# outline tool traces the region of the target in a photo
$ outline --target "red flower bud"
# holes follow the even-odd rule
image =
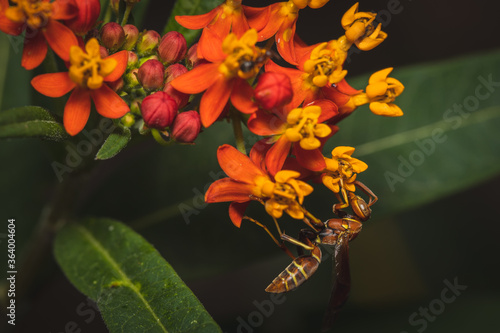
[[[141,104],[141,112],[145,123],[149,128],[163,129],[171,125],[177,113],[178,109],[177,103],[165,92],[157,92],[144,98]]]
[[[131,51],[126,51],[128,52],[127,69],[130,69],[135,67],[138,63],[138,57],[135,53]]]
[[[254,97],[258,104],[260,104],[264,109],[269,110],[280,107],[288,103],[292,100],[293,94],[291,82],[288,76],[281,73],[267,72],[262,74],[254,90]]]
[[[186,62],[187,66],[191,68],[194,67],[204,60],[198,57],[197,50],[198,43],[192,45],[189,49],[186,56]]]
[[[139,36],[139,32],[136,26],[130,24],[126,24],[128,25],[123,26],[123,28],[125,35],[125,41],[123,45],[123,49],[130,51],[135,47],[137,41]]]
[[[150,55],[154,53],[154,49],[157,47],[160,40],[160,34],[153,30],[147,30],[149,31],[145,31],[139,35],[139,37],[137,41],[136,48],[137,51],[140,56],[145,56]]]
[[[125,40],[125,34],[123,28],[117,23],[113,22],[109,22],[102,27],[100,32],[102,44],[109,50],[112,52],[116,51],[121,48]]]
[[[176,31],[170,31],[164,35],[159,44],[158,49],[158,54],[161,61],[166,64],[170,64],[175,63],[183,59],[186,54],[187,48],[187,43],[183,35]]]
[[[100,57],[103,59],[109,56],[109,52],[108,51],[104,46],[100,45]]]
[[[165,85],[163,91],[169,94],[178,104],[180,109],[184,107],[188,103],[190,95],[180,92],[172,87],[170,83],[172,80],[188,71],[186,67],[180,64],[174,64],[169,66],[165,70]]]
[[[69,20],[65,20],[65,25],[75,32],[75,34],[80,35],[85,35],[89,30],[93,28],[100,14],[101,7],[100,4],[100,0],[79,0],[74,2],[76,6],[78,11],[75,17]]]
[[[141,84],[146,90],[150,91],[158,89],[162,87],[164,82],[164,67],[162,63],[158,60],[150,59],[140,66],[138,72],[138,79]]]
[[[118,92],[124,87],[124,82],[123,78],[120,78],[114,81],[106,83],[108,84],[108,85],[113,91]]]
[[[197,137],[200,132],[201,128],[201,121],[199,113],[195,111],[186,111],[178,114],[173,123],[171,133],[173,139],[179,142],[186,143],[190,143],[194,141]]]

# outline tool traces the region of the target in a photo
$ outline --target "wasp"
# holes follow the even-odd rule
[[[262,49],[260,54],[253,59],[249,57],[242,57],[239,63],[239,70],[243,73],[257,73],[260,69],[267,61],[269,59],[275,57],[274,51]]]
[[[284,293],[295,289],[310,278],[317,270],[322,258],[322,254],[319,244],[334,246],[335,268],[336,276],[322,326],[323,331],[328,330],[332,325],[339,311],[348,298],[351,286],[351,280],[349,264],[349,242],[357,237],[362,228],[362,223],[368,220],[371,215],[371,206],[379,199],[370,189],[357,180],[356,185],[362,189],[370,198],[368,203],[362,198],[353,193],[349,193],[348,202],[354,214],[348,213],[338,208],[339,204],[333,205],[333,213],[339,217],[330,219],[325,222],[311,221],[307,223],[313,229],[302,229],[299,233],[298,240],[283,233],[281,239],[296,245],[299,256],[274,279],[265,290],[270,293]],[[310,251],[304,256],[304,250]]]

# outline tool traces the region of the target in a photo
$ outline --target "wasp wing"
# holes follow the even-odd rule
[[[338,237],[335,249],[335,273],[336,277],[326,312],[323,320],[322,329],[323,332],[331,328],[341,308],[348,298],[351,285],[351,280],[349,264],[349,237],[346,232]]]

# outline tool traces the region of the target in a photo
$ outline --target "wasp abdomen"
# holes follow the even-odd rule
[[[319,261],[313,256],[308,255],[296,258],[287,268],[278,275],[266,289],[266,292],[275,293],[281,293],[289,291],[295,289],[308,279],[317,269],[319,265]]]

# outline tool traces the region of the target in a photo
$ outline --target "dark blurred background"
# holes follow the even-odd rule
[[[227,125],[202,134],[213,137],[209,146],[163,148],[149,141],[127,149],[115,159],[100,163],[88,193],[82,193],[76,215],[108,216],[130,224],[159,250],[198,297],[225,332],[318,332],[332,285],[332,262],[328,251],[324,251],[325,261],[311,280],[294,292],[287,294],[273,303],[264,289],[290,261],[257,226],[248,223],[237,229],[229,221],[226,204],[204,206],[197,194],[202,193],[213,179],[204,170],[219,170],[215,156],[215,148],[224,142],[224,135],[215,132],[230,130]],[[500,312],[500,289],[498,285],[500,242],[496,239],[500,230],[497,205],[500,177],[496,176],[459,192],[396,214],[374,215],[351,247],[352,293],[335,326],[333,332],[463,332],[498,331],[499,327],[495,316]],[[388,39],[373,51],[353,55],[346,67],[353,76],[372,72],[387,67],[401,67],[479,53],[499,48],[500,3],[492,1],[371,0],[360,3],[360,11],[380,12]],[[46,144],[31,140],[0,142],[2,179],[1,183],[3,215],[16,217],[25,226],[19,226],[18,242],[26,244],[29,234],[56,182]],[[86,297],[73,288],[50,257],[22,305],[15,332],[64,332],[68,322],[74,321],[82,332],[107,332],[98,314],[91,319],[78,313],[81,304],[87,304]],[[300,14],[297,33],[309,44],[336,38],[343,33],[339,18],[355,1],[333,1],[320,10],[304,9]],[[151,1],[142,27],[161,31],[171,6],[160,0]],[[190,207],[198,207],[187,220],[175,212],[161,211],[162,207],[174,207],[184,200]],[[183,157],[201,149],[214,150],[213,159],[186,162]],[[316,207],[323,207],[321,218],[330,218],[332,201],[316,196]],[[165,181],[171,173],[186,181],[185,186],[173,185]],[[268,1],[247,1],[243,4],[256,7],[268,5]],[[290,223],[285,226],[287,233],[296,234],[300,227]],[[450,285],[460,285],[451,301]],[[250,215],[260,218],[259,211],[250,209]]]

